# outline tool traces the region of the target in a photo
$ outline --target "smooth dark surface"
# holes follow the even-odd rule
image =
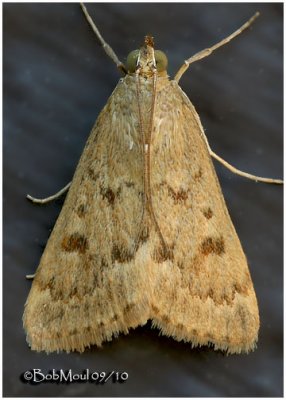
[[[26,192],[41,198],[54,193],[66,184],[71,178],[93,123],[115,86],[120,75],[111,61],[99,46],[78,4],[7,4],[3,4],[4,37],[4,341],[4,396],[238,396],[283,396],[283,341],[282,260],[282,187],[255,183],[233,175],[216,163],[216,167],[229,210],[247,256],[260,307],[261,327],[257,351],[247,355],[226,356],[211,349],[192,349],[190,344],[179,343],[162,336],[148,326],[134,330],[99,349],[94,347],[82,354],[45,354],[32,352],[26,343],[22,323],[23,308],[31,283],[25,280],[25,274],[34,272],[55,221],[61,209],[62,200],[40,208],[25,200]],[[244,170],[263,176],[282,177],[282,46],[283,4],[208,4],[204,3],[174,4],[118,4],[87,4],[88,8],[102,33],[121,59],[141,44],[145,33],[154,34],[156,47],[165,51],[169,58],[169,72],[171,77],[187,57],[215,43],[239,27],[258,9],[262,14],[252,28],[205,60],[193,65],[181,80],[181,85],[197,109],[213,149],[230,162]],[[43,384],[35,386],[23,383],[20,377],[22,373],[33,368],[41,368],[45,373],[52,369],[71,369],[76,373],[88,368],[93,371],[128,371],[129,380],[121,384]]]

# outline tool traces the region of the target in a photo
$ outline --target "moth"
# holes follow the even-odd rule
[[[49,239],[34,278],[31,290],[25,305],[23,320],[31,350],[51,352],[65,350],[83,352],[86,347],[98,345],[149,321],[163,333],[179,341],[190,342],[192,347],[205,345],[231,353],[249,352],[255,348],[259,329],[259,313],[256,297],[244,252],[230,218],[211,159],[213,157],[237,174],[258,181],[279,184],[283,181],[254,176],[236,169],[211,150],[196,110],[179,85],[179,80],[191,64],[211,54],[214,50],[228,42],[252,24],[258,13],[231,35],[215,45],[198,53],[186,60],[172,80],[167,73],[167,57],[161,50],[155,50],[152,36],[146,36],[141,48],[130,53],[125,66],[104,40],[82,3],[83,12],[106,52],[124,74],[100,114],[91,132],[71,183],[55,195],[42,200],[27,196],[35,203],[44,203],[54,199],[68,191],[64,205]]]

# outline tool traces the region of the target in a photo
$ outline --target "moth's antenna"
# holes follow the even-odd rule
[[[260,15],[257,11],[251,18],[238,29],[230,35],[211,47],[203,50],[197,53],[185,61],[176,74],[174,80],[178,82],[189,67],[190,65],[191,64],[204,58],[208,56],[214,51],[218,48],[226,44],[239,35],[253,23],[256,18]]]
[[[82,9],[88,22],[93,30],[99,41],[101,45],[106,53],[113,61],[116,65],[118,69],[120,69],[124,74],[128,74],[126,68],[122,62],[119,59],[114,51],[108,43],[104,40],[99,31],[88,12],[84,4],[80,3]]]

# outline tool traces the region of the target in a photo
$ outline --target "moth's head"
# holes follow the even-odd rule
[[[164,52],[158,50],[154,50],[154,42],[153,37],[149,36],[145,36],[144,44],[140,49],[134,50],[130,52],[127,58],[126,66],[129,73],[139,73],[139,75],[147,76],[152,76],[156,70],[159,76],[167,75],[167,70],[168,60]]]

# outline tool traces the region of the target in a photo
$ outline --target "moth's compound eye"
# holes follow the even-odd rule
[[[167,69],[168,61],[167,57],[164,52],[159,50],[155,50],[154,55],[155,55],[156,67],[158,72],[161,72],[166,70]]]
[[[135,72],[136,67],[139,54],[139,49],[131,51],[129,54],[128,53],[126,64],[128,72],[132,72],[131,73]]]

